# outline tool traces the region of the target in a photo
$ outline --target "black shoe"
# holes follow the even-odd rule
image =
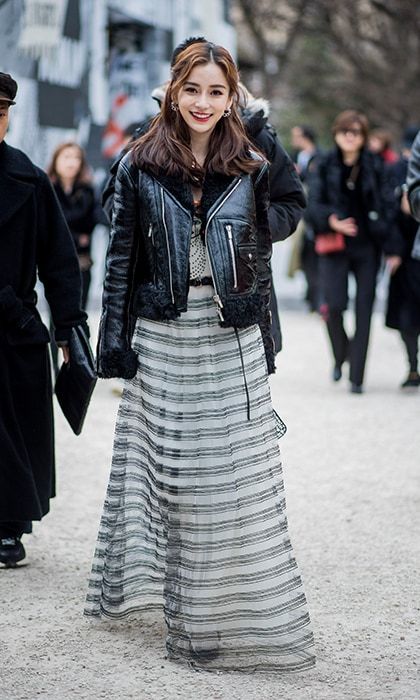
[[[352,382],[350,388],[350,392],[354,394],[362,394],[363,392],[363,386]]]
[[[6,568],[12,568],[16,567],[17,563],[25,558],[26,554],[25,550],[19,538],[15,537],[8,537],[0,539],[0,563],[4,564]]]
[[[410,372],[406,380],[402,383],[401,387],[402,389],[409,388],[418,388],[420,385],[420,375],[416,372]]]
[[[332,378],[334,382],[338,382],[342,377],[342,372],[341,367],[336,365],[333,370]]]

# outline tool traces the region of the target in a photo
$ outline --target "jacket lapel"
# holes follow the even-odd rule
[[[4,226],[12,217],[25,203],[34,191],[36,172],[35,168],[26,156],[16,149],[9,147],[4,141],[0,143],[0,226]]]
[[[18,179],[4,173],[0,173],[0,227],[3,227],[26,202],[34,190],[34,184],[18,180]]]

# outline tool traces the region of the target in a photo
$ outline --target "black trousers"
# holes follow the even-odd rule
[[[24,533],[32,533],[32,521],[14,521],[4,522],[0,521],[0,540],[9,537],[16,537],[20,538]]]
[[[419,328],[410,330],[400,331],[400,334],[406,348],[407,356],[409,364],[410,372],[418,372],[418,343],[420,332]]]
[[[307,287],[305,299],[309,306],[311,311],[318,311],[322,300],[320,291],[319,268],[319,257],[315,250],[314,241],[304,237],[301,253],[301,265],[306,281]]]
[[[350,247],[345,252],[332,254],[320,257],[320,269],[322,292],[323,298],[327,306],[327,327],[336,366],[341,367],[344,361],[348,359],[350,366],[349,380],[359,386],[363,383],[370,331],[371,318],[375,297],[376,281],[380,258],[379,254],[373,244],[366,244]],[[344,327],[343,314],[348,304],[348,284],[349,272],[354,275],[356,283],[355,314],[355,334],[350,340]]]

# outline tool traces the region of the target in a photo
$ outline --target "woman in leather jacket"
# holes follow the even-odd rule
[[[262,668],[278,671],[304,669],[313,666],[312,639],[305,597],[288,535],[276,421],[271,402],[267,373],[274,371],[269,322],[271,240],[268,223],[268,167],[265,159],[251,148],[238,112],[238,73],[229,52],[213,43],[192,41],[178,53],[161,111],[145,134],[140,137],[118,166],[98,347],[99,376],[127,378],[118,415],[110,479],[94,558],[85,614],[115,619],[140,610],[164,609],[168,631],[166,644],[169,658],[210,670]]]

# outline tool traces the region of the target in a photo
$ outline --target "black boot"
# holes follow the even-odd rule
[[[420,385],[420,376],[417,371],[410,371],[406,380],[402,383],[401,387],[402,389],[411,388],[418,388]]]
[[[19,538],[17,537],[5,537],[0,540],[0,562],[7,568],[12,568],[16,567],[17,563],[21,561],[25,558],[26,554],[25,550]]]

